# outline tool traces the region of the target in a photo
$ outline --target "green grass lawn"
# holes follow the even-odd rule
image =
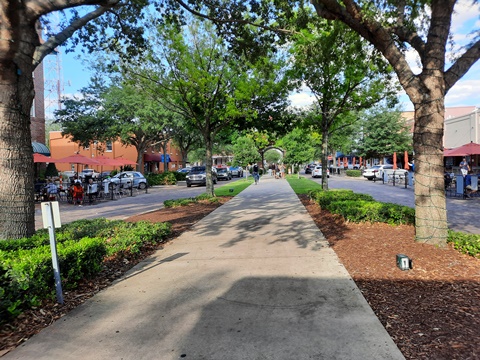
[[[298,179],[298,175],[287,175],[287,177],[286,178],[290,185],[297,195],[302,194],[306,194],[311,190],[321,190],[322,188],[321,184],[314,181],[301,176]]]
[[[246,188],[253,183],[253,178],[249,177],[247,181],[244,178],[231,183],[226,184],[215,188],[215,195],[218,196],[235,196],[237,195]],[[233,189],[233,191],[230,190]]]

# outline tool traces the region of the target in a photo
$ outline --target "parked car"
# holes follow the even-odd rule
[[[100,177],[102,178],[106,178],[111,176],[111,171],[103,171],[102,173],[101,171]]]
[[[194,166],[187,175],[186,178],[187,187],[191,187],[193,185],[202,185],[206,186],[206,167],[204,166]],[[215,170],[216,169],[212,169],[212,179],[214,184],[218,183],[217,182],[217,174]]]
[[[310,164],[309,164],[305,166],[305,174],[311,174],[313,170],[316,165],[317,164],[312,164],[314,163]]]
[[[373,180],[374,178],[378,179],[382,179],[384,171],[389,169],[393,169],[393,165],[387,164],[383,164],[385,165],[376,165],[364,170],[363,177],[367,178],[369,180]]]
[[[238,177],[242,177],[243,175],[243,168],[241,167],[233,166],[235,167],[230,167],[230,171],[233,178],[235,176]]]
[[[218,168],[216,169],[217,175],[217,179],[220,180],[230,180],[232,179],[232,175],[230,171],[226,168]]]
[[[100,173],[96,171],[93,169],[84,169],[79,173],[79,177],[82,179],[85,179],[85,177],[90,177],[94,179],[100,177]]]
[[[63,171],[59,174],[64,178],[70,179],[72,178],[77,174],[76,171]]]
[[[182,168],[178,170],[177,171],[177,172],[182,173],[189,173],[191,169],[191,167],[184,167],[186,168]]]
[[[133,186],[139,189],[144,189],[148,186],[147,180],[142,173],[135,171],[124,171],[117,174],[110,178],[104,180],[104,182],[107,182],[115,184],[119,184],[120,183],[125,185],[123,186],[128,188],[131,186],[124,186],[133,183]]]
[[[312,173],[312,178],[321,177],[322,177],[322,167],[321,165],[317,165],[313,168]],[[327,169],[327,178],[329,178],[330,174],[330,172],[328,168]]]

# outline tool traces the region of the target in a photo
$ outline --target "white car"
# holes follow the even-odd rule
[[[393,165],[387,164],[383,164],[385,165],[376,165],[364,170],[363,177],[367,178],[369,180],[373,180],[374,178],[378,179],[382,179],[383,177],[384,170],[393,169]]]
[[[89,168],[82,170],[79,174],[79,176],[81,179],[85,179],[85,177],[90,177],[96,179],[100,176],[100,173],[92,169],[88,169]]]
[[[322,177],[322,167],[321,165],[317,165],[313,167],[312,172],[312,178],[321,177]],[[329,169],[327,169],[327,178],[329,178],[330,174]]]

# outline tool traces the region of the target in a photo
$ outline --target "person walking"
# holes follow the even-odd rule
[[[461,172],[464,177],[469,173],[470,169],[470,167],[465,157],[464,157],[462,161],[461,161],[459,165]]]
[[[254,164],[252,170],[253,175],[255,182],[256,186],[258,184],[259,180],[259,171],[258,164]]]

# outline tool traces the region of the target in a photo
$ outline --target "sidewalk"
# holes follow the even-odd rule
[[[286,181],[263,177],[258,185],[253,185],[199,222],[192,231],[185,233],[136,267],[124,277],[4,357],[9,359],[137,359],[250,360],[261,359],[284,360],[325,359],[404,359],[401,354],[366,302],[358,289]]]

